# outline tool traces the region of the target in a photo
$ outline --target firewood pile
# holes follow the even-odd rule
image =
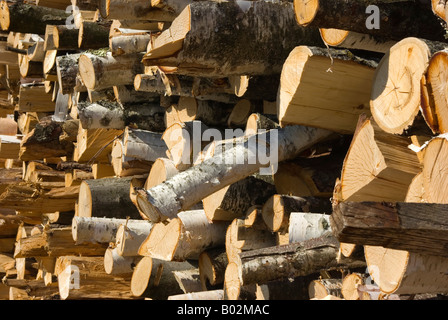
[[[0,300],[150,299],[161,300],[371,300],[442,299],[448,292],[448,49],[445,0],[381,0],[371,3],[356,0],[234,1],[154,0],[44,0],[0,1],[0,249]]]

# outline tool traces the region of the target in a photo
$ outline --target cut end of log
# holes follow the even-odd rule
[[[161,214],[159,210],[148,201],[148,195],[146,191],[144,190],[137,190],[137,207],[139,211],[140,212],[144,214],[145,214],[146,218],[155,223],[160,222],[165,220],[164,216]]]
[[[8,5],[7,1],[1,1],[0,4],[0,25],[3,31],[4,30],[8,30],[10,25],[10,14]]]
[[[143,257],[137,264],[134,269],[133,274],[131,280],[131,292],[133,296],[138,297],[142,296],[145,292],[148,286],[152,271],[153,262],[151,257]]]
[[[347,37],[349,33],[349,31],[338,29],[326,29],[322,28],[320,29],[319,29],[321,36],[325,43],[326,43],[331,46],[337,46],[341,44]]]
[[[83,217],[91,217],[92,215],[92,197],[91,192],[89,186],[86,182],[82,182],[79,188],[78,205],[78,216]]]
[[[237,264],[233,262],[232,262],[227,265],[227,267],[225,273],[224,288],[225,292],[226,300],[238,300],[240,295],[241,288],[241,284],[239,276],[239,269]]]
[[[79,73],[83,81],[86,88],[93,90],[95,87],[96,79],[95,75],[95,71],[93,63],[90,58],[86,55],[81,55],[78,60],[79,66]]]
[[[420,109],[420,82],[429,62],[430,51],[426,43],[420,39],[414,38],[406,38],[392,46],[388,53],[381,60],[375,72],[371,95],[370,107],[372,115],[380,128],[386,132],[394,134],[401,134],[412,125]]]
[[[299,25],[305,26],[313,21],[314,18],[319,7],[319,0],[294,0],[294,8],[296,19]]]

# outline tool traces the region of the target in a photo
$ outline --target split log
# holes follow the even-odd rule
[[[386,294],[398,294],[443,293],[447,293],[447,278],[445,274],[446,266],[448,261],[446,257],[438,256],[426,255],[376,246],[364,246],[365,257],[370,276],[379,287],[381,291]]]
[[[75,54],[63,55],[56,57],[56,67],[58,82],[61,93],[65,94],[72,93],[77,87],[78,62],[80,54],[76,52]]]
[[[232,221],[233,219],[243,217],[246,212],[251,206],[264,204],[268,199],[276,193],[276,189],[275,186],[261,179],[250,176],[223,188],[216,192],[204,198],[202,201],[204,207],[204,211],[210,221]]]
[[[224,293],[223,289],[219,289],[215,290],[211,290],[196,292],[192,292],[181,294],[176,295],[172,295],[167,298],[167,300],[224,300]]]
[[[53,257],[73,255],[94,256],[103,255],[108,245],[102,244],[94,244],[90,243],[86,244],[77,244],[73,241],[71,229],[70,227],[65,227],[59,228],[53,227],[44,229],[42,233],[29,236],[25,238],[21,238],[16,244],[14,254],[14,258],[41,257]]]
[[[169,28],[156,38],[152,50],[148,51],[143,60],[144,65],[156,65],[176,67],[176,73],[203,76],[209,76],[220,77],[234,75],[258,75],[279,74],[285,58],[294,47],[303,43],[310,45],[321,45],[322,41],[317,28],[301,28],[295,21],[292,3],[249,2],[244,10],[236,3],[228,2],[224,3],[212,2],[194,2],[189,5],[178,15]],[[234,50],[237,43],[247,43],[243,50],[241,46],[237,55]],[[207,39],[207,46],[198,45],[205,39]],[[261,48],[271,48],[265,52]],[[214,16],[212,21],[207,16]],[[235,21],[231,25],[227,21]]]
[[[41,62],[35,61],[31,61],[26,54],[21,59],[19,66],[20,73],[23,78],[42,78],[44,77],[43,70],[43,63]]]
[[[77,137],[77,142],[76,147],[73,153],[73,159],[78,163],[86,162],[90,163],[94,161],[101,162],[109,162],[109,155],[112,150],[112,142],[124,132],[122,130],[108,129],[83,129],[81,124]]]
[[[132,219],[141,219],[141,216],[132,202],[129,197],[129,191],[131,178],[125,177],[127,178],[107,178],[92,180],[85,180],[80,186],[78,204],[78,216],[83,217],[104,217],[122,219],[129,217]]]
[[[111,55],[102,56],[98,56],[88,53],[82,53],[79,59],[79,71],[82,81],[88,89],[97,90],[115,86],[133,84],[135,76],[144,72],[144,68],[140,61],[141,61],[143,55],[139,53],[112,57]]]
[[[308,287],[309,297],[311,299],[320,299],[324,298],[329,295],[335,296],[341,298],[342,298],[341,287],[342,289],[342,281],[339,279],[322,279],[318,280],[315,280],[310,283]]]
[[[134,256],[126,257],[119,255],[116,248],[108,248],[105,253],[104,258],[104,268],[106,273],[112,275],[117,275],[122,277],[131,278],[133,271],[135,266],[142,257]]]
[[[116,241],[116,235],[120,225],[125,224],[126,222],[130,225],[134,225],[134,220],[120,219],[115,218],[93,217],[87,217],[75,216],[72,221],[72,233],[73,239],[76,244],[85,243],[108,243]]]
[[[423,3],[411,1],[386,2],[380,1],[374,2],[378,8],[380,16],[373,22],[379,24],[379,28],[368,28],[366,20],[369,16],[367,14],[372,12],[367,8],[371,3],[367,1],[341,1],[337,0],[329,1],[315,0],[311,2],[303,0],[298,0],[294,2],[294,9],[298,24],[303,26],[325,28],[335,28],[373,35],[399,41],[400,40],[407,37],[419,37],[430,40],[441,41],[445,41],[444,34],[440,27],[440,22],[427,3]],[[425,31],[418,27],[421,25],[425,25]],[[399,21],[400,27],[397,29],[397,21]]]
[[[272,232],[288,232],[291,212],[303,212],[307,213],[311,212],[316,213],[325,213],[330,214],[332,210],[331,202],[327,199],[323,198],[305,197],[304,198],[300,197],[276,194],[268,199],[263,206],[262,211],[262,216],[265,223]]]
[[[444,0],[431,0],[431,7],[435,15],[446,22],[446,7],[447,9],[446,1]]]
[[[210,290],[210,287],[215,287],[219,285],[223,284],[225,271],[228,262],[225,250],[222,248],[217,248],[213,249],[209,249],[202,252],[199,256],[198,261],[199,275],[203,290]]]
[[[52,300],[57,299],[58,293],[58,286],[56,283],[48,285],[49,286],[45,285],[44,281],[40,280],[20,279],[5,279],[4,284],[8,286],[12,289],[16,289],[23,290],[23,294],[25,294],[29,297],[34,297],[28,299],[32,300],[34,299],[39,300]]]
[[[153,223],[146,220],[128,220],[128,223],[122,223],[118,228],[116,234],[115,246],[117,254],[124,257],[133,256],[138,256],[139,249],[141,245],[150,233],[153,227]]]
[[[100,101],[96,103],[78,103],[78,114],[81,124],[84,129],[95,129],[102,128],[123,130],[127,126],[133,125],[131,126],[141,129],[156,132],[161,132],[165,130],[163,118],[165,109],[156,104],[149,103],[145,104],[128,104],[122,105],[116,102],[104,101]]]
[[[352,260],[348,258],[338,259],[338,243],[334,237],[328,235],[320,238],[305,241],[298,243],[248,251],[240,253],[241,263],[238,267],[239,273],[239,282],[242,286],[254,283],[262,284],[272,280],[282,279],[291,277],[304,276],[318,272],[321,270],[342,269],[348,269],[365,266],[365,262]]]
[[[46,25],[62,25],[66,23],[67,19],[70,15],[63,10],[54,9],[27,4],[19,3],[13,3],[12,5],[8,5],[7,1],[2,1],[0,4],[0,25],[3,31],[11,31],[23,33],[39,34],[43,35],[45,32]]]
[[[51,101],[51,97],[45,92],[45,88],[42,82],[38,84],[24,84],[20,85],[18,111],[23,112],[54,112],[55,108],[55,104]]]
[[[224,286],[224,300],[255,300],[256,296],[256,288],[257,290],[256,284],[253,284],[245,286],[241,286],[238,276],[238,266],[235,262],[230,262],[226,268]]]
[[[361,286],[364,286],[366,281],[366,275],[358,273],[351,273],[343,278],[341,290],[342,297],[346,300],[370,300],[370,296],[365,292],[361,291]]]
[[[259,113],[252,113],[248,118],[246,123],[245,134],[246,135],[254,134],[259,133],[259,130],[266,130],[277,129],[280,127],[276,118],[275,120],[271,116]]]
[[[292,124],[307,125],[327,129],[344,134],[350,134],[354,132],[360,114],[365,113],[369,114],[369,104],[375,71],[379,60],[367,59],[354,55],[348,50],[325,49],[307,46],[300,46],[292,50],[284,63],[280,80],[277,116],[281,126]]]
[[[98,6],[101,15],[104,19],[137,20],[164,21],[172,21],[176,16],[174,13],[162,10],[152,7],[150,2],[143,0],[134,1],[130,3],[124,0],[99,0],[99,4]]]
[[[21,183],[17,184],[11,184],[0,196],[0,206],[6,208],[39,214],[51,212],[64,212],[72,210],[75,203],[78,197],[78,187],[43,189],[41,184],[37,185],[29,183]],[[20,202],[16,200],[20,198]]]
[[[384,53],[388,52],[392,46],[397,42],[395,41],[388,40],[367,34],[363,34],[351,31],[338,29],[325,29],[321,28],[320,31],[323,40],[327,45],[350,49],[354,49],[370,51]]]
[[[145,52],[147,48],[148,44],[152,37],[150,33],[142,32],[138,33],[128,33],[116,36],[111,37],[109,40],[109,47],[111,52],[114,57],[119,55],[136,53]]]
[[[333,233],[340,241],[362,245],[372,245],[429,255],[446,256],[444,231],[446,227],[445,216],[447,208],[445,204],[431,203],[407,203],[403,202],[391,203],[361,202],[346,202],[338,204],[330,218]]]
[[[155,224],[146,240],[141,245],[139,251],[139,255],[148,256],[167,261],[184,261],[188,259],[198,259],[200,254],[206,249],[214,248],[219,246],[224,247],[225,241],[225,233],[228,223],[222,222],[209,223],[203,210],[191,210],[178,213],[177,218],[171,219],[167,225],[160,223]]]
[[[413,178],[422,170],[416,153],[408,148],[411,140],[400,136],[389,134],[381,130],[374,121],[368,119],[364,120],[360,119],[360,124],[345,159],[342,170],[339,200],[346,201],[404,201],[410,184]]]
[[[330,224],[330,215],[309,213],[299,212],[291,212],[290,217],[288,232],[289,238],[289,243],[300,242],[323,236],[326,232],[332,232]]]
[[[176,280],[173,271],[190,270],[193,266],[188,262],[170,262],[159,260],[145,255],[137,264],[134,269],[131,282],[131,292],[136,297],[145,297],[157,300],[165,300],[169,296],[183,293]]]
[[[78,48],[82,50],[97,49],[108,47],[109,43],[109,25],[103,25],[95,21],[82,21],[79,27],[78,38]]]
[[[148,190],[139,191],[138,202],[139,209],[151,220],[155,222],[175,216],[179,212],[190,207],[199,202],[205,197],[254,173],[265,165],[260,163],[250,164],[245,163],[236,165],[234,160],[236,155],[248,160],[252,148],[248,148],[248,143],[254,142],[253,138],[261,138],[265,141],[269,141],[259,134],[249,137],[246,143],[238,144],[224,153],[211,158],[185,171],[181,172],[164,182]],[[325,130],[296,126],[291,126],[277,130],[278,161],[294,158],[299,153],[330,134],[331,133]],[[265,137],[269,137],[270,130]],[[182,182],[179,185],[176,181]]]
[[[446,43],[431,42],[426,40],[414,38],[406,38],[396,43],[381,60],[375,72],[371,94],[370,108],[373,116],[379,127],[386,132],[396,134],[416,134],[421,132],[426,135],[431,134],[428,126],[424,120],[420,111],[421,99],[421,80],[427,68],[431,56],[437,51],[442,50],[446,47]],[[393,68],[389,67],[393,64]]]
[[[45,55],[44,44],[44,40],[41,38],[35,42],[35,44],[27,48],[27,57],[28,57],[30,61],[36,61],[43,62],[44,60]]]
[[[114,275],[109,275],[105,272],[103,264],[103,257],[82,257],[68,256],[58,258],[56,268],[59,270],[58,275],[58,283],[60,298],[64,300],[97,299],[135,299],[129,291],[129,281]]]
[[[234,106],[234,105],[217,102],[218,101],[201,100],[191,97],[180,96],[178,103],[171,106],[167,109],[165,116],[165,122],[167,127],[169,127],[176,122],[202,121],[205,125],[214,127],[225,126],[228,118]]]
[[[424,187],[423,174],[422,172],[418,174],[412,179],[411,185],[410,183],[404,202],[414,202],[418,203],[420,202],[424,202],[424,194],[425,196]]]
[[[101,163],[96,163],[92,165],[92,172],[94,176],[94,179],[97,179],[114,177],[115,174],[112,166],[113,165]]]

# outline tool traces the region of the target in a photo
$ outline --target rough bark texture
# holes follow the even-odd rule
[[[294,47],[302,43],[318,45],[323,45],[318,29],[312,28],[301,28],[295,21],[292,3],[286,2],[279,3],[265,2],[248,2],[241,6],[237,3],[229,2],[194,2],[184,10],[190,10],[190,29],[182,43],[182,48],[174,60],[173,66],[178,67],[177,73],[190,72],[207,76],[252,75],[279,74],[285,58]],[[151,61],[151,51],[144,57],[144,63],[148,65],[155,65],[159,64],[157,59]],[[244,42],[244,46],[235,44]],[[203,45],[206,38],[207,46]],[[234,21],[230,25],[228,21]]]
[[[446,251],[447,243],[447,232],[448,228],[446,219],[447,205],[434,203],[406,203],[352,202],[339,203],[330,218],[333,232],[341,242],[355,243],[362,245],[372,245],[430,255],[448,256]]]
[[[433,13],[429,4],[416,1],[395,2],[355,0],[347,1],[338,0],[324,1],[323,0],[317,1],[317,9],[313,11],[314,17],[304,17],[304,12],[307,4],[305,0],[294,0],[294,6],[298,22],[310,27],[343,29],[362,33],[375,35],[389,39],[400,40],[407,37],[420,37],[430,40],[445,41],[444,35],[445,33],[438,19]],[[367,7],[372,4],[378,5],[380,16],[380,29],[366,27],[366,20],[369,16]],[[426,28],[420,28],[423,24]]]

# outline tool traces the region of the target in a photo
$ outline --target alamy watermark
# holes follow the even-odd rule
[[[366,28],[370,30],[375,29],[380,29],[380,10],[378,6],[374,5],[371,5],[367,6],[365,14],[369,14],[369,15],[366,20],[365,24]]]
[[[174,148],[169,151],[173,154],[181,154],[178,162],[188,165],[196,163],[195,158],[192,159],[191,155],[198,156],[202,155],[204,160],[213,157],[214,164],[227,164],[231,165],[238,164],[259,165],[259,175],[272,175],[278,170],[278,129],[269,130],[259,129],[256,134],[249,134],[241,129],[230,129],[220,130],[212,128],[201,130],[201,122],[192,121],[192,129],[179,128],[172,130],[167,138],[174,144]],[[181,136],[182,143],[177,143]]]

